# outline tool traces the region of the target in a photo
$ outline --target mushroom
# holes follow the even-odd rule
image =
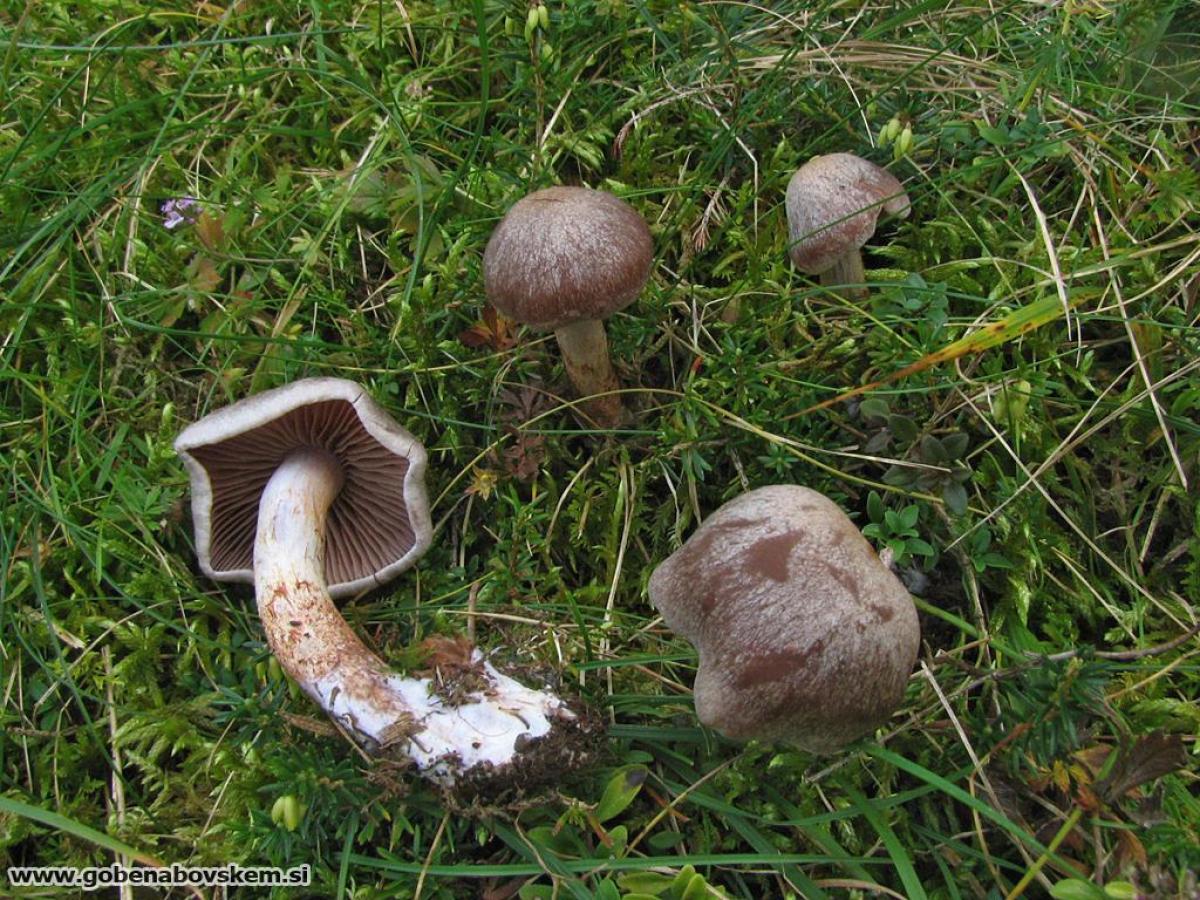
[[[570,380],[583,398],[583,412],[602,427],[615,427],[624,420],[624,407],[617,392],[619,385],[610,362],[603,319],[630,305],[642,290],[650,273],[653,245],[649,229],[642,217],[627,203],[608,193],[581,187],[557,186],[533,192],[519,200],[504,216],[490,238],[484,257],[485,291],[490,302],[507,317],[536,328],[554,330]]]
[[[801,486],[777,485],[756,489],[731,500],[706,519],[685,544],[655,569],[649,583],[649,596],[668,626],[695,644],[700,659],[694,689],[696,710],[700,721],[734,740],[782,741],[816,753],[829,753],[882,725],[900,701],[918,651],[919,623],[912,598],[841,509],[822,494]]]
[[[435,678],[402,678],[369,650],[342,617],[331,600],[373,588],[413,565],[430,545],[432,531],[424,478],[426,455],[423,446],[352,381],[314,377],[254,396],[192,423],[174,443],[190,474],[197,553],[202,571],[215,580],[253,582],[267,642],[286,673],[363,747],[374,751],[391,750],[410,756],[428,777],[448,786],[480,765],[501,768],[575,715],[554,695],[526,688],[493,668],[477,649],[467,654],[458,668],[472,673],[452,699],[439,692]]]
[[[891,173],[871,162],[849,153],[814,156],[793,174],[786,191],[786,212],[789,229],[791,259],[798,268],[810,275],[819,275],[822,286],[840,286],[839,293],[848,299],[862,299],[868,294],[860,249],[874,233],[880,210],[903,218],[909,214],[910,201],[901,184]]]

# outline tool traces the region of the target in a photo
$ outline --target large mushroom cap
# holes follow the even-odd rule
[[[649,276],[654,246],[647,224],[631,206],[609,193],[581,187],[560,186],[539,190],[522,198],[509,210],[493,232],[484,254],[485,291],[491,303],[503,314],[519,322],[550,330],[579,320],[602,320],[630,304],[639,295]]]
[[[901,184],[891,173],[871,162],[849,153],[835,153],[813,157],[797,170],[790,179],[786,194],[786,214],[788,219],[791,258],[797,267],[808,274],[817,275],[833,267],[845,253],[858,250],[874,233],[881,209],[889,214],[906,217],[911,203]]]
[[[424,480],[426,457],[423,446],[355,383],[337,378],[309,378],[257,395],[213,413],[187,427],[174,443],[190,474],[197,552],[203,572],[216,580],[253,582],[253,556],[260,494],[282,460],[298,448],[321,448],[337,458],[345,481],[329,512],[325,543],[325,572],[331,597],[344,596],[374,587],[410,567],[429,547],[432,531]]]
[[[818,492],[800,486],[780,485],[753,490],[730,501],[706,519],[689,540],[652,573],[648,593],[668,626],[690,640],[698,649],[699,667],[695,684],[696,711],[701,721],[733,739],[780,740],[814,752],[830,752],[880,726],[899,703],[917,654],[919,641],[918,619],[911,597],[840,508]]]

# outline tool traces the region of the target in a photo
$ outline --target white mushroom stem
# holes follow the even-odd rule
[[[260,499],[254,558],[254,570],[258,609],[270,647],[286,671],[314,701],[361,739],[368,738],[383,747],[407,736],[417,725],[408,704],[387,687],[388,668],[365,646],[341,616],[329,596],[324,575],[324,543],[327,512],[342,486],[342,468],[330,454],[315,450],[300,450],[287,457],[271,477]]]
[[[489,686],[449,705],[437,698],[431,678],[405,678],[393,672],[365,646],[341,616],[328,594],[324,573],[324,543],[327,512],[342,486],[342,470],[336,459],[322,450],[308,449],[291,453],[272,475],[260,499],[254,557],[254,575],[259,612],[269,645],[283,668],[317,704],[371,750],[394,747],[410,756],[429,778],[451,785],[458,775],[483,762],[502,767],[518,754],[517,744],[548,734],[555,724],[575,718],[556,696],[526,688],[475,657]]]
[[[849,300],[862,300],[868,296],[869,291],[865,284],[866,278],[860,249],[854,249],[839,258],[833,266],[820,274],[819,279],[823,286],[833,288],[835,293]]]
[[[611,365],[605,329],[602,321],[588,319],[575,322],[559,327],[555,331],[569,378],[583,400],[580,405],[585,414],[603,428],[619,427],[625,419],[625,411],[620,395],[615,393],[620,387]]]

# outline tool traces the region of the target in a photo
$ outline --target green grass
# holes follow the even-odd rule
[[[396,897],[845,896],[1092,896],[1113,881],[1162,897],[1195,891],[1200,667],[1192,628],[1200,595],[1200,237],[1200,15],[1184,0],[1068,4],[551,2],[549,28],[526,43],[524,4],[243,0],[235,4],[31,3],[0,11],[0,577],[0,856],[9,864],[106,865],[115,859],[314,867],[313,897]],[[350,623],[393,659],[428,633],[475,631],[500,660],[535,661],[612,722],[602,759],[535,798],[450,812],[433,787],[303,726],[318,713],[271,665],[248,590],[208,582],[195,569],[185,475],[170,445],[183,425],[232,400],[311,374],[359,380],[428,447],[436,534],[430,554],[391,586],[344,606]],[[889,728],[834,758],[726,741],[696,724],[689,697],[696,655],[660,623],[644,592],[649,573],[717,506],[748,488],[776,482],[803,483],[831,495],[879,540],[893,540],[922,605],[922,661]],[[652,225],[657,262],[645,294],[608,327],[635,421],[616,434],[580,428],[553,343],[528,330],[464,340],[483,315],[481,253],[498,218],[523,193],[554,183],[583,183],[625,196]],[[886,224],[866,255],[873,298],[859,307],[826,293],[789,264],[782,198],[790,173],[811,154],[847,149],[889,166],[913,196],[913,216]],[[606,784],[641,765],[646,782],[599,821]],[[160,204],[189,195],[206,211],[199,223],[165,230]],[[913,125],[913,147],[899,160],[875,138],[893,115]],[[272,821],[271,807],[289,795],[307,808],[294,832]]]

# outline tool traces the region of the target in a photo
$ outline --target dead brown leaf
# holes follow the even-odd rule
[[[203,246],[210,251],[215,251],[223,245],[225,238],[225,233],[223,217],[211,215],[206,211],[200,213],[195,222],[194,228],[197,236]]]
[[[1147,864],[1147,854],[1144,846],[1138,837],[1131,831],[1119,830],[1117,834],[1117,846],[1116,850],[1117,870],[1122,872],[1131,864],[1139,868],[1144,868]]]
[[[214,291],[219,285],[222,279],[213,260],[203,254],[197,254],[188,266],[187,279],[189,286],[199,291],[208,292]]]
[[[1095,783],[1096,792],[1105,802],[1112,803],[1135,789],[1184,767],[1187,763],[1187,753],[1181,736],[1158,731],[1139,737],[1127,751],[1123,752],[1110,774]]]
[[[486,305],[479,321],[459,334],[459,340],[465,345],[473,349],[489,348],[496,351],[505,351],[511,349],[516,343],[514,322],[498,313],[492,305]]]

